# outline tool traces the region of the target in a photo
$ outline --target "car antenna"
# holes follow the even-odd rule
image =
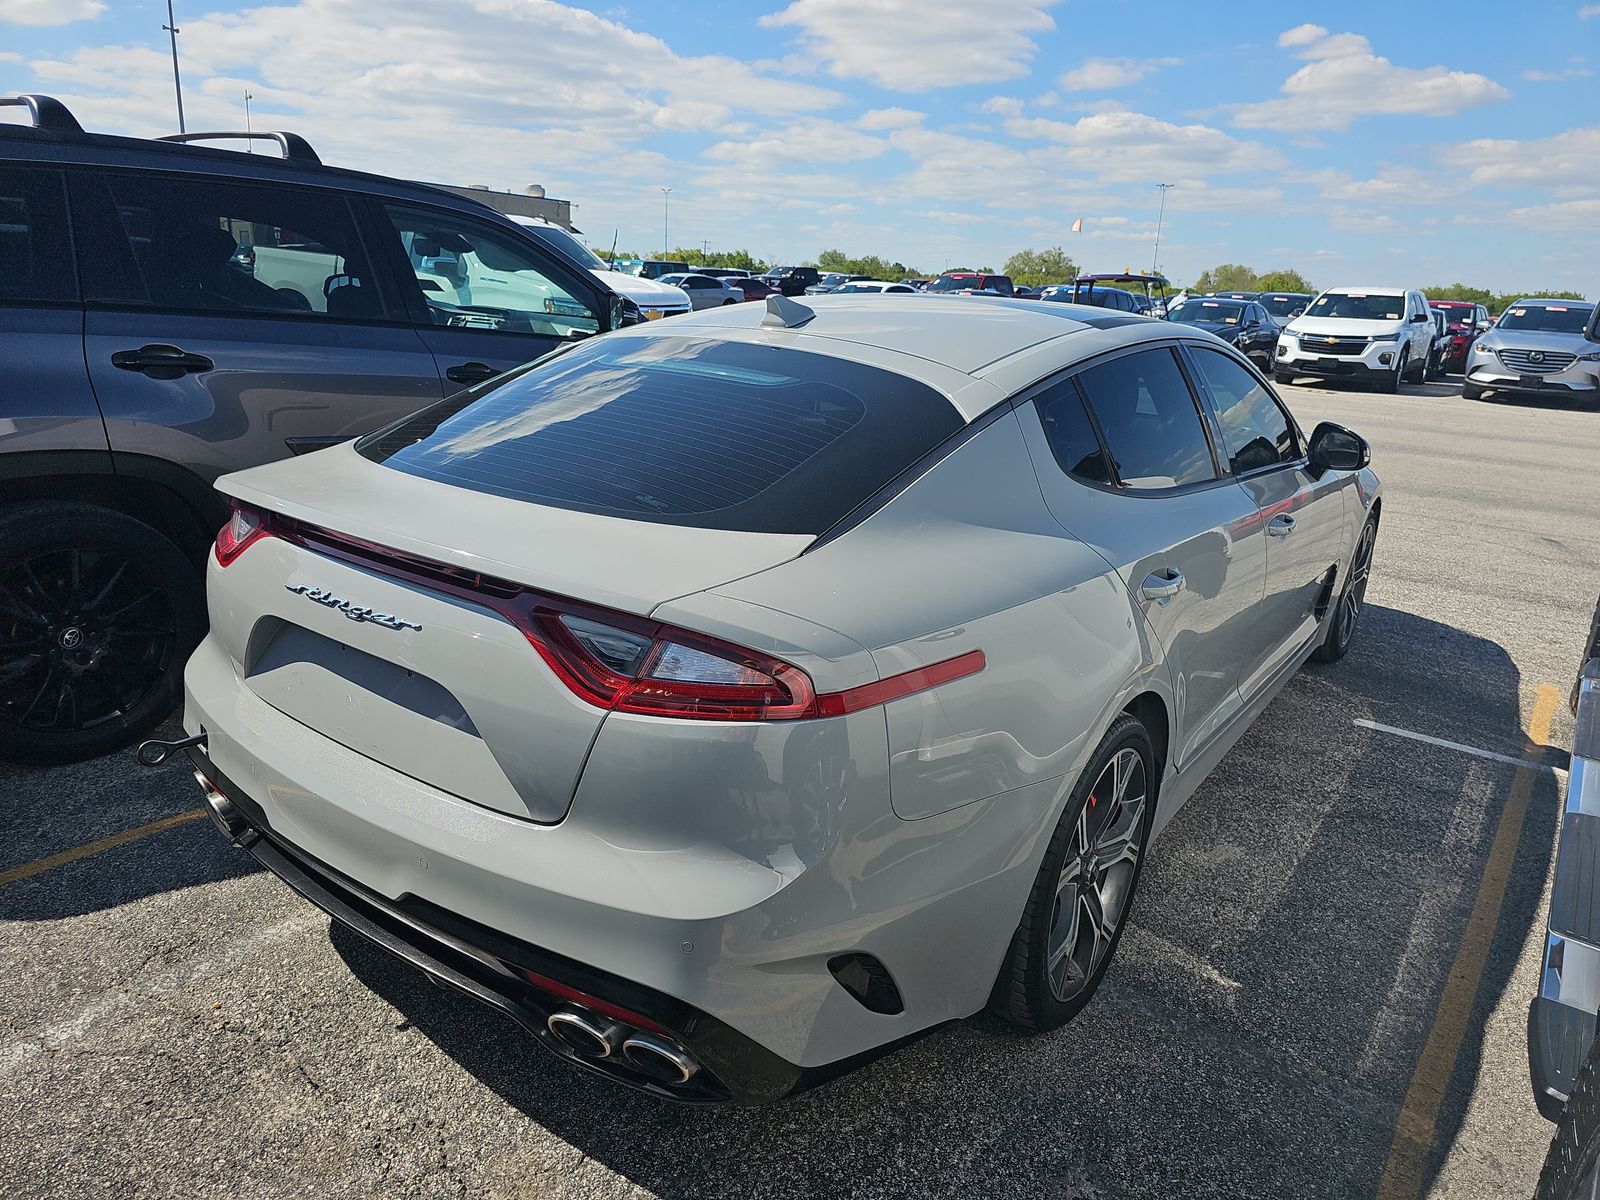
[[[767,296],[767,311],[761,322],[761,327],[774,328],[796,328],[806,323],[816,315],[814,311],[806,306],[779,294]]]
[[[615,255],[617,243],[619,235],[619,227],[614,233],[614,237],[613,244],[609,253],[607,261],[608,269],[614,270]]]

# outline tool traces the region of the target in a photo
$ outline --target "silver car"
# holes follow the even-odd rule
[[[1595,340],[1593,325],[1595,304],[1579,301],[1537,298],[1520,300],[1506,309],[1491,330],[1474,342],[1467,355],[1462,393],[1466,399],[1481,399],[1486,393],[1539,395],[1593,401],[1600,397],[1600,341]]]
[[[680,273],[661,276],[658,282],[681,289],[688,295],[691,307],[695,311],[744,302],[744,294],[723,279],[697,273]]]
[[[220,828],[317,905],[431,975],[508,1013],[552,1051],[621,1082],[684,1101],[770,1102],[926,1029],[991,1008],[1030,1030],[1057,1027],[1088,1002],[1111,962],[1150,843],[1304,659],[1343,656],[1362,609],[1382,498],[1362,439],[1330,423],[1305,436],[1256,370],[1210,335],[1084,306],[877,295],[743,305],[585,340],[362,439],[221,480],[235,506],[207,568],[212,630],[187,666],[185,725],[199,779]]]

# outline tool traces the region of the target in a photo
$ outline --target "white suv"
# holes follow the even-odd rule
[[[1424,378],[1435,328],[1427,300],[1421,291],[1392,287],[1341,287],[1322,292],[1278,337],[1273,374],[1279,383],[1288,383],[1298,376],[1376,379],[1383,391],[1396,392],[1407,374],[1419,382]]]

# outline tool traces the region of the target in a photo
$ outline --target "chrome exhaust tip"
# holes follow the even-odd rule
[[[254,830],[244,819],[235,805],[201,772],[197,770],[192,774],[202,789],[210,818],[219,831],[235,846],[241,846],[251,840]]]
[[[699,1064],[681,1047],[668,1039],[650,1033],[634,1033],[623,1042],[622,1054],[629,1064],[641,1073],[661,1082],[676,1085],[687,1083],[699,1069]]]
[[[547,1021],[547,1030],[570,1049],[580,1056],[593,1059],[611,1058],[623,1043],[625,1032],[622,1026],[573,1009],[562,1009],[551,1014]]]

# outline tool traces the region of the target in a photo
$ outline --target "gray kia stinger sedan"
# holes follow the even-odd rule
[[[1089,1001],[1115,952],[1150,843],[1304,659],[1342,657],[1357,629],[1381,510],[1365,441],[1333,423],[1305,435],[1258,371],[1210,334],[1093,307],[877,295],[739,305],[581,341],[349,444],[222,478],[235,507],[207,569],[212,630],[187,666],[185,727],[199,780],[222,832],[334,917],[443,982],[504,1011],[562,1057],[663,1097],[764,1103],[798,1090],[940,1023],[990,1009],[1036,1031],[1061,1025]]]

